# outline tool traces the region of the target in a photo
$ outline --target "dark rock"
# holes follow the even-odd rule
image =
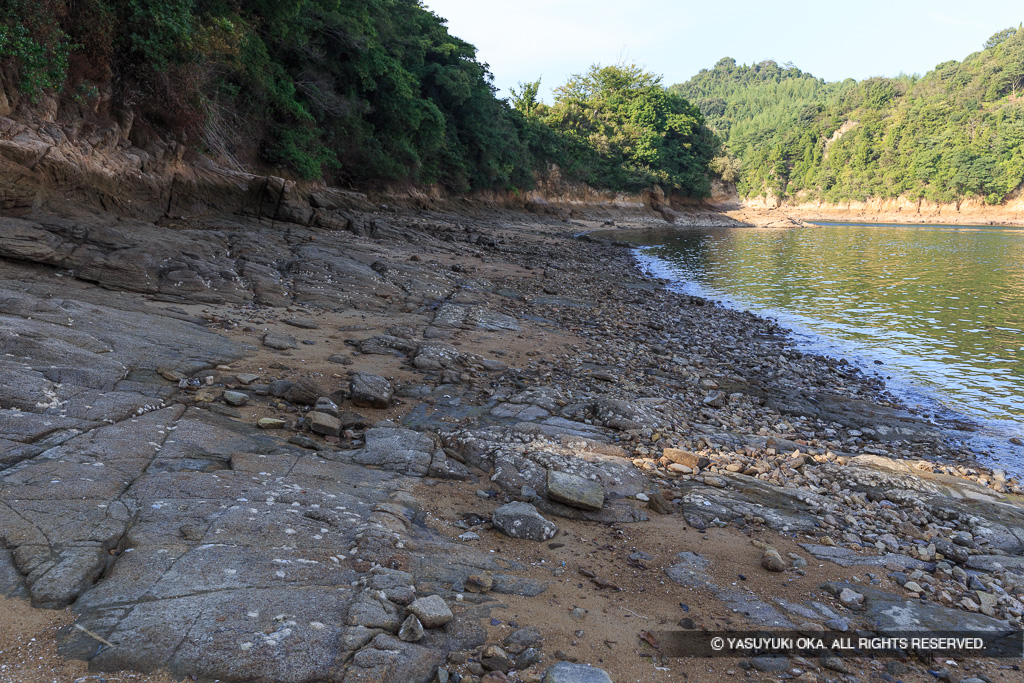
[[[302,318],[290,318],[282,320],[283,323],[293,327],[310,330],[319,329],[319,325],[315,322],[311,320]]]
[[[268,393],[273,396],[281,398],[285,396],[289,389],[293,386],[293,382],[286,380],[276,380],[269,383],[268,388]]]
[[[288,402],[299,405],[313,405],[317,402],[318,398],[324,395],[323,389],[313,380],[309,378],[301,378],[289,387],[282,396]]]
[[[327,413],[315,411],[311,411],[306,414],[307,422],[311,431],[318,434],[330,436],[338,436],[342,429],[342,423],[338,418]]]

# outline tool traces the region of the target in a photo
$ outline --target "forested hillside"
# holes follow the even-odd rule
[[[712,164],[726,178],[735,178],[741,195],[838,202],[897,197],[955,203],[972,196],[996,205],[1024,181],[1024,29],[1006,29],[989,38],[983,50],[962,60],[943,63],[923,77],[909,76],[828,83],[789,65],[781,67],[771,60],[746,67],[727,57],[690,80],[669,89],[696,103],[725,143],[727,153]]]
[[[355,185],[389,182],[440,183],[453,190],[531,188],[535,172],[558,162],[565,177],[616,190],[638,190],[657,181],[668,191],[704,196],[709,188],[707,165],[718,145],[697,109],[664,89],[656,77],[626,64],[595,69],[565,86],[564,96],[541,116],[537,106],[518,111],[496,96],[488,68],[477,59],[475,47],[449,33],[443,19],[411,0],[0,0],[0,60],[6,87],[26,102],[57,93],[64,110],[108,115],[125,106],[150,125],[176,135],[220,163],[241,168],[263,163],[297,177]]]

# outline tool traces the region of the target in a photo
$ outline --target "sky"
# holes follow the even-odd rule
[[[501,97],[507,97],[509,87],[542,77],[541,95],[550,104],[552,89],[594,63],[632,62],[663,76],[665,85],[682,82],[726,56],[748,64],[772,58],[780,64],[792,62],[801,69],[829,81],[927,72],[942,61],[959,60],[978,50],[994,32],[1024,22],[1024,2],[1003,0],[958,0],[903,1],[856,0],[852,2],[736,0],[691,2],[664,0],[423,0],[424,6],[447,20],[450,32],[478,47],[478,59],[489,64]]]

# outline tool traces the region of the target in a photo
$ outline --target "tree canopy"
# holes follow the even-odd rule
[[[697,108],[665,90],[658,77],[631,66],[596,67],[560,88],[558,101],[550,108],[539,102],[539,81],[514,90],[511,104],[496,97],[492,76],[472,45],[450,34],[443,19],[413,0],[0,0],[0,60],[16,64],[21,90],[30,98],[50,88],[72,99],[87,100],[112,87],[116,98],[159,127],[169,128],[212,157],[241,166],[264,162],[302,177],[359,185],[384,182],[441,183],[456,191],[533,186],[536,172],[558,163],[566,176],[616,190],[634,190],[654,182],[679,192],[699,195],[708,191],[707,166],[716,143]]]
[[[770,60],[746,67],[727,57],[684,83],[669,88],[696,103],[724,142],[731,170],[739,164],[738,191],[745,197],[769,194],[798,201],[815,199],[833,202],[900,197],[955,203],[972,196],[997,204],[1024,181],[1024,30],[1011,28],[997,33],[986,42],[984,49],[959,62],[945,62],[923,77],[905,76],[829,83],[794,68],[781,67]]]

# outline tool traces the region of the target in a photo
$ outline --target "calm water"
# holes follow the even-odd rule
[[[810,228],[776,229],[724,228],[616,231],[614,237],[639,244],[638,257],[652,274],[677,281],[677,288],[769,315],[796,330],[800,343],[810,349],[847,358],[891,378],[889,383],[911,400],[937,410],[947,409],[986,423],[1005,445],[1005,436],[1024,433],[1024,228],[963,227],[934,225],[829,224]]]

